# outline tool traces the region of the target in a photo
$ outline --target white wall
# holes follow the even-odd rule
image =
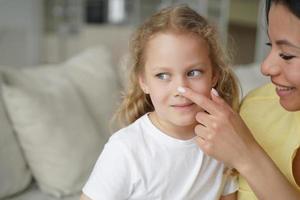
[[[43,9],[41,0],[0,0],[0,65],[7,65],[11,66],[20,67],[26,66],[35,65],[40,63],[40,57],[42,36],[43,12],[42,14]]]
[[[269,50],[271,48],[264,44],[267,43],[269,40],[267,34],[267,26],[265,12],[265,1],[261,1],[259,7],[259,12],[257,22],[257,33],[256,38],[257,36],[256,42],[255,61],[256,62],[262,62],[267,55],[269,51]]]

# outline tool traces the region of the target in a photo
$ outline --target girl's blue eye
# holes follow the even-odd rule
[[[282,59],[286,60],[290,60],[296,56],[291,55],[283,54],[285,53],[280,53],[279,55]]]
[[[192,70],[188,72],[187,75],[189,77],[196,77],[201,75],[203,73],[199,70]]]
[[[170,77],[170,75],[166,73],[160,73],[156,75],[155,76],[162,80],[168,80]]]

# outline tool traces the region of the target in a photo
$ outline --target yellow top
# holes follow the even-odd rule
[[[275,88],[272,84],[268,84],[251,92],[244,100],[241,105],[240,114],[258,142],[264,149],[272,159],[287,178],[291,184],[295,186],[300,192],[300,187],[298,187],[293,176],[292,167],[292,162],[296,152],[300,145],[300,111],[296,112],[289,112],[283,109],[279,103],[279,98],[275,92]],[[245,180],[240,176],[239,181],[240,187],[238,195],[238,200],[255,200],[257,199]]]

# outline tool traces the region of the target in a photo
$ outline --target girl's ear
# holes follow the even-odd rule
[[[147,85],[145,79],[144,75],[139,75],[138,79],[139,81],[140,88],[142,89],[145,94],[149,94],[149,90]]]
[[[212,87],[215,87],[217,84],[220,76],[219,72],[215,72],[214,74],[213,72],[212,81]]]

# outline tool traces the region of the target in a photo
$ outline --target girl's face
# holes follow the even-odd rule
[[[180,86],[188,87],[204,95],[209,96],[212,87],[216,84],[217,78],[213,74],[213,69],[211,61],[209,57],[209,51],[206,41],[198,38],[194,35],[188,34],[179,34],[169,32],[165,33],[160,33],[154,36],[147,44],[145,55],[145,69],[143,75],[139,76],[140,85],[144,92],[149,94],[155,109],[155,111],[149,116],[155,125],[167,134],[182,139],[188,139],[194,136],[195,116],[201,109],[188,99],[180,95],[176,89]]]
[[[280,104],[287,110],[291,111],[295,111],[300,110],[300,19],[295,16],[284,6],[280,4],[272,4],[269,14],[269,25],[268,30],[269,38],[271,46],[271,51],[262,64],[261,70],[264,75],[270,76],[271,80],[276,87],[276,91],[280,99]]]

